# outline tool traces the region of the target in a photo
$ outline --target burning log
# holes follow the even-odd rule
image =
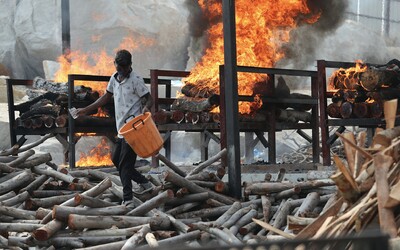
[[[172,110],[179,110],[189,112],[197,112],[210,111],[219,105],[219,95],[214,94],[207,98],[200,98],[182,97],[175,100],[171,107]]]
[[[215,94],[215,92],[208,87],[205,87],[200,85],[188,83],[181,88],[181,93],[188,97],[201,98],[207,98]]]

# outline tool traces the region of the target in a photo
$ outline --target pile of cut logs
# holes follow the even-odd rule
[[[285,180],[285,170],[280,171],[274,179],[269,172],[262,182],[243,183],[244,200],[240,201],[229,196],[228,184],[221,180],[225,173],[223,168],[215,168],[215,164],[227,154],[225,149],[189,171],[177,166],[160,154],[155,156],[166,164],[165,172],[147,176],[154,186],[154,191],[145,194],[135,193],[134,202],[136,208],[130,209],[121,204],[122,188],[120,180],[114,169],[74,169],[62,168],[52,163],[51,154],[36,154],[32,148],[40,142],[23,146],[16,145],[11,149],[0,152],[0,248],[24,249],[35,246],[41,249],[122,249],[184,246],[226,246],[262,243],[285,239],[302,239],[345,236],[351,233],[359,233],[379,220],[379,227],[393,238],[397,238],[399,221],[400,187],[399,176],[400,126],[377,132],[371,147],[365,148],[365,133],[360,133],[356,140],[352,133],[339,134],[345,147],[347,161],[334,157],[338,171],[334,175],[296,182]]]
[[[29,98],[28,101],[15,105],[15,109],[20,112],[19,116],[16,120],[16,126],[31,129],[62,127],[66,127],[68,123],[68,85],[65,83],[58,83],[45,80],[37,76],[33,81],[32,88],[27,89],[26,93]],[[74,95],[73,99],[75,103],[79,103],[84,107],[99,98],[99,93],[85,86],[80,85],[74,87]],[[104,124],[104,120],[109,125],[113,126],[114,120],[101,119],[101,122],[96,122],[96,118],[90,117],[86,119],[95,120],[89,124],[95,126],[99,124]],[[85,118],[80,118],[78,122],[85,124],[88,121],[81,121]]]
[[[384,101],[393,99],[397,99],[400,95],[400,61],[394,60],[384,66],[378,67],[368,67],[367,65],[359,63],[358,67],[346,69],[339,69],[333,73],[329,80],[329,84],[331,88],[336,90],[332,98],[332,103],[327,106],[327,113],[330,117],[335,118],[381,118],[384,112],[383,107]],[[358,72],[356,68],[360,68]]]
[[[194,84],[185,84],[181,89],[182,95],[174,100],[169,110],[163,109],[153,114],[153,119],[156,124],[179,123],[190,123],[194,124],[201,123],[220,123],[220,113],[213,110],[220,105],[220,96],[210,89],[204,86],[201,88]],[[276,116],[279,121],[296,123],[300,121],[305,122],[311,122],[311,116],[310,112],[312,105],[289,103],[287,104],[277,104]],[[267,121],[266,111],[269,106],[254,108],[252,107],[257,105],[259,96],[268,96],[272,95],[266,89],[266,82],[256,84],[254,88],[254,93],[256,96],[253,103],[250,104],[252,112],[249,114],[239,114],[239,121],[244,122],[263,122]],[[274,96],[278,96],[281,98],[292,98],[311,99],[311,96],[298,93],[291,93],[283,77],[279,77]]]

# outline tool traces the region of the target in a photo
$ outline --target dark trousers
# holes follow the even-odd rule
[[[123,200],[132,200],[133,196],[132,187],[132,180],[138,183],[144,183],[148,180],[139,172],[135,168],[135,164],[137,155],[126,141],[122,138],[118,138],[114,150],[112,157],[112,161],[119,171],[119,175],[123,186]]]

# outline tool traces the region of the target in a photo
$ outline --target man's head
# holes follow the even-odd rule
[[[117,71],[120,76],[125,77],[129,75],[131,68],[132,60],[132,56],[130,52],[126,50],[119,50],[116,54],[114,63]]]
[[[120,66],[124,67],[129,66],[132,64],[132,56],[130,52],[126,50],[119,50],[116,54],[115,59],[115,63]]]

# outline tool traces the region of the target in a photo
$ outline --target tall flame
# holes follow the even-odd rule
[[[94,53],[87,53],[77,50],[61,56],[57,59],[60,64],[60,68],[56,73],[54,81],[59,82],[68,82],[68,74],[106,75],[111,75],[115,70],[114,63],[114,55],[110,55],[104,50]],[[87,154],[81,154],[79,159],[76,163],[77,166],[108,166],[112,165],[110,158],[110,148],[106,140],[103,138],[100,144],[97,146]],[[141,48],[147,47],[154,44],[154,40],[142,37],[137,38],[125,37],[121,42],[117,49],[113,53],[120,49],[125,49],[131,52],[133,52]],[[77,81],[75,85],[83,85],[91,88],[95,91],[99,92],[100,95],[104,94],[107,83],[103,82],[93,82],[85,81],[83,82]],[[102,38],[97,36],[92,38],[94,42]],[[95,116],[104,116],[104,112],[98,112]]]
[[[284,53],[281,47],[283,43],[288,42],[290,37],[289,32],[301,22],[312,23],[318,20],[320,13],[313,14],[307,5],[307,0],[236,0],[236,26],[237,64],[245,66],[266,67],[273,67],[278,60],[284,57]],[[220,0],[198,0],[200,6],[205,16],[207,17],[211,24],[207,34],[208,38],[209,46],[205,51],[204,55],[199,63],[191,70],[191,74],[184,80],[186,84],[189,83],[206,87],[212,90],[216,93],[219,93],[219,65],[224,64],[223,41],[223,26],[221,22],[214,22],[222,19],[222,6]],[[243,73],[238,73],[239,95],[254,95],[258,93],[253,93],[253,87],[255,83],[264,81],[268,78],[266,75]],[[252,106],[248,103],[239,103],[239,111],[242,113],[250,113],[260,107],[260,102]]]

